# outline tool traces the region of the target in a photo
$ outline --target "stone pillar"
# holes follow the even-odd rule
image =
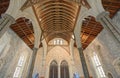
[[[38,49],[39,48],[33,48],[33,52],[31,57],[30,68],[28,72],[29,72],[28,77],[26,78],[32,78],[32,76],[34,68],[35,61]]]
[[[84,55],[82,48],[81,40],[80,37],[80,33],[77,33],[81,31],[75,31],[75,38],[77,46],[79,53],[81,61],[84,74],[84,78],[90,78],[87,66]]]
[[[0,18],[0,38],[1,38],[3,34],[7,31],[10,25],[15,23],[15,19],[11,16],[7,14],[2,14],[2,18]]]
[[[42,42],[43,46],[43,50],[42,61],[42,65],[41,74],[39,74],[43,77],[45,77],[46,66],[45,68],[46,65],[45,64],[47,52],[47,44],[45,38]]]
[[[118,42],[120,42],[120,30],[113,22],[110,18],[109,16],[109,12],[105,11],[101,13],[96,17],[96,21],[100,22],[105,29],[109,30],[114,37],[115,37]]]
[[[86,78],[90,78],[89,73],[86,62],[83,52],[82,48],[78,48],[81,61],[84,74],[84,77]]]
[[[62,77],[60,75],[61,70],[60,72],[60,65],[58,65],[58,78]]]
[[[73,62],[74,58],[74,40],[72,38],[70,41],[70,47],[69,45],[70,49],[71,59]]]
[[[83,68],[85,76],[85,78],[90,78],[89,73],[85,59],[82,48],[78,48],[80,56],[82,63]]]

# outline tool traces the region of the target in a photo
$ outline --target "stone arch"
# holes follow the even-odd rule
[[[26,10],[22,11],[19,9],[22,7],[26,0],[22,1],[24,0],[18,0],[20,1],[14,0],[10,0],[10,4],[8,10],[7,8],[6,14],[8,14],[12,16],[13,18],[17,19],[21,17],[25,17],[31,20],[33,24],[33,27],[35,35],[35,42],[33,43],[35,43],[34,47],[37,48],[39,48],[40,42],[41,32],[42,32],[36,18],[33,11],[31,7],[27,8]],[[14,7],[15,6],[17,7]]]
[[[45,74],[46,77],[44,78],[49,78],[48,73],[49,75],[49,66],[51,62],[51,61],[56,60],[58,64],[58,68],[59,68],[62,61],[65,60],[67,61],[68,65],[70,68],[69,70],[70,74],[71,75],[72,75],[72,66],[71,59],[69,58],[71,58],[68,52],[65,52],[67,51],[63,48],[59,46],[55,46],[57,47],[52,48],[48,53],[46,57],[45,66],[46,69]],[[71,77],[72,77],[73,76],[71,76]]]
[[[42,31],[41,30],[36,18],[31,8],[29,8],[29,10],[25,12],[20,12],[16,18],[19,18],[23,16],[29,19],[30,19],[31,23],[32,21],[34,33],[35,38],[35,42],[33,43],[35,44],[34,47],[39,48],[40,43],[40,39]]]
[[[61,46],[56,46],[56,47],[54,47],[49,50],[46,57],[48,58],[46,59],[47,61],[46,61],[47,66],[49,66],[50,64],[53,60],[56,60],[59,66],[59,67],[62,61],[64,60],[69,61],[70,59],[69,58],[70,58],[69,53],[63,48]],[[68,62],[68,65],[70,65],[70,63]],[[60,49],[60,51],[56,49]],[[64,52],[64,54],[60,54]],[[58,52],[58,55],[57,55],[57,52]],[[67,57],[64,57],[66,55]],[[60,53],[60,52],[62,52]],[[53,58],[53,57],[55,57]],[[63,55],[63,56],[62,55]]]
[[[61,63],[62,64],[68,65],[68,62],[66,60],[62,60]]]
[[[114,67],[117,73],[120,74],[120,57],[119,57],[117,58],[113,61],[113,63]]]
[[[25,2],[27,0],[22,1],[24,0],[18,0],[20,1],[14,0],[10,0],[10,4],[6,12],[6,14],[8,14],[15,18],[17,18],[15,17],[19,14],[17,13],[20,13],[20,9]]]
[[[10,26],[13,30],[25,43],[32,49],[34,46],[34,40],[35,42],[34,35],[34,31],[32,22],[28,19],[24,17],[21,17],[17,19],[15,24],[14,24]],[[16,31],[16,29],[17,29],[17,30]],[[21,33],[20,34],[20,32],[21,32]]]
[[[86,7],[82,6],[81,5],[81,10],[78,15],[78,17],[74,31],[74,34],[76,41],[79,41],[76,43],[77,47],[80,47],[78,48],[82,47],[82,44],[80,44],[81,42],[81,38],[79,37],[81,33],[81,31],[82,21],[83,21],[85,17],[89,16],[88,9]]]
[[[105,10],[102,4],[102,0],[95,0],[91,1],[88,1],[89,4],[91,8],[89,9],[88,10],[89,15],[90,15],[96,18],[101,12],[105,11]]]
[[[113,78],[113,77],[112,73],[108,72],[107,76],[109,77],[107,78]]]

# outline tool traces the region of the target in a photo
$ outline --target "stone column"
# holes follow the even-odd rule
[[[44,77],[45,77],[46,65],[45,64],[47,52],[47,44],[45,38],[42,42],[43,46],[43,52],[42,59],[42,63],[41,76]]]
[[[38,49],[39,48],[33,48],[33,52],[31,57],[30,68],[28,72],[29,72],[28,77],[26,78],[32,78],[32,76],[34,68],[35,61]]]
[[[7,14],[2,14],[2,18],[0,18],[0,38],[1,38],[3,34],[7,31],[10,25],[15,23],[15,19],[11,16]]]
[[[75,31],[75,38],[77,46],[79,53],[81,61],[84,74],[84,78],[90,78],[89,73],[86,62],[82,48],[82,46],[80,36],[80,31]],[[78,34],[78,32],[79,32],[79,33]]]
[[[72,38],[70,41],[70,47],[69,45],[70,49],[71,59],[73,62],[74,58],[74,40]]]
[[[84,74],[84,77],[86,78],[90,78],[89,73],[86,62],[83,52],[82,48],[78,48],[81,61]]]
[[[96,17],[96,21],[100,22],[105,29],[109,30],[114,37],[115,37],[118,42],[120,42],[120,30],[114,23],[110,18],[109,16],[109,12],[105,11],[101,13]]]
[[[79,53],[81,61],[84,74],[84,78],[89,78],[90,77],[89,74],[86,63],[85,59],[82,48],[82,43],[80,37],[82,25],[82,20],[84,16],[84,13],[82,18],[82,14],[81,16],[82,12],[81,14],[79,13],[78,17],[74,31],[75,40]]]
[[[78,48],[80,56],[81,62],[82,62],[82,66],[85,78],[90,78],[89,73],[86,62],[85,57],[83,53],[83,52],[82,48]]]
[[[62,77],[60,75],[61,70],[60,72],[60,65],[58,65],[58,78]]]

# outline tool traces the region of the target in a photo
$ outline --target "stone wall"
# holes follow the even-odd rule
[[[24,63],[22,67],[22,71],[20,72],[22,77],[22,78],[26,78],[28,67],[29,61],[30,61],[29,59],[31,55],[32,51],[17,35],[10,29],[6,32],[5,33],[1,38],[0,41],[0,78],[13,78],[13,75],[15,71],[15,69],[18,63],[19,57],[22,55],[24,55],[25,59],[24,58]]]
[[[38,73],[41,75],[39,76],[44,76],[46,78],[50,77],[49,76],[49,68],[51,61],[56,60],[59,66],[60,66],[60,64],[62,60],[66,60],[68,63],[70,67],[71,68],[70,61],[71,63],[70,58],[70,54],[69,56],[68,52],[65,52],[67,51],[63,48],[59,46],[58,46],[51,48],[49,51],[49,53],[48,51],[45,59],[43,59],[43,55],[44,51],[43,48],[40,48],[38,51],[35,63],[34,73]],[[71,69],[69,70],[71,71]]]
[[[99,58],[103,68],[107,77],[108,73],[111,73],[113,76],[113,78],[120,78],[120,72],[118,71],[117,71],[116,67],[114,63],[115,63],[114,61],[120,57],[120,43],[118,42],[117,41],[111,34],[110,32],[104,29],[102,31],[97,37],[84,51],[85,56],[87,60],[88,65],[90,66],[90,70],[92,73],[93,78],[98,78],[96,74],[94,68],[95,70],[94,65],[91,58],[92,58],[93,54],[93,52],[97,52],[95,53],[97,54]]]
[[[117,12],[112,19],[112,20],[120,30],[120,10],[118,11]]]
[[[69,48],[70,47],[62,46],[49,46],[48,49],[48,51],[45,59],[43,59],[43,54],[44,56],[43,52],[44,54],[44,49],[42,48],[39,49],[37,53],[36,62],[35,60],[34,74],[37,73],[39,73],[40,76],[47,78],[49,78],[49,70],[50,64],[54,59],[58,64],[58,70],[60,71],[60,67],[61,61],[66,60],[68,62],[69,68],[70,78],[73,78],[73,73],[78,72],[81,77],[85,76],[83,74],[82,67],[80,61],[79,54],[77,48],[74,48],[74,52],[73,56],[74,54],[74,59],[72,59],[72,57],[69,51],[70,51]],[[57,78],[60,78],[60,72],[57,72],[59,73],[59,77]]]

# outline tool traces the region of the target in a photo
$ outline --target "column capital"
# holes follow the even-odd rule
[[[36,51],[39,49],[35,47],[31,50]]]
[[[103,17],[108,16],[111,14],[107,11],[104,11],[102,12],[98,15],[96,17],[96,21],[98,21],[99,22]]]
[[[16,22],[15,19],[10,15],[5,13],[0,16],[4,19],[8,19],[12,22],[10,23],[13,24]]]

